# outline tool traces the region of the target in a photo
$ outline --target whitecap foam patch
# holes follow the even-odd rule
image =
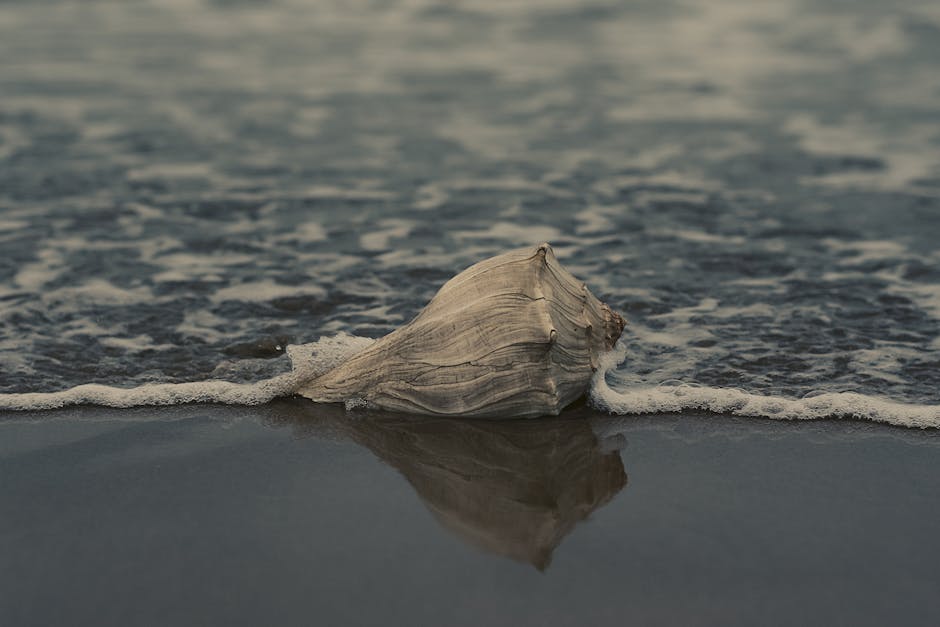
[[[60,408],[71,405],[86,404],[122,408],[190,403],[217,403],[237,405],[254,405],[266,403],[278,397],[293,394],[299,385],[333,368],[371,344],[374,340],[341,333],[308,344],[287,346],[287,353],[291,360],[292,371],[271,378],[251,383],[241,383],[219,380],[179,383],[148,384],[132,388],[124,388],[93,384],[80,385],[63,391],[47,393],[0,394],[0,410],[39,410]]]
[[[589,398],[592,405],[601,410],[616,414],[656,414],[696,410],[750,417],[795,420],[807,420],[827,418],[850,418],[867,420],[905,427],[924,428],[940,428],[940,405],[913,405],[861,394],[844,392],[819,394],[798,399],[759,395],[733,388],[708,387],[685,383],[619,389],[608,384],[607,374],[618,366],[626,357],[627,347],[621,342],[616,349],[606,354],[592,380]]]

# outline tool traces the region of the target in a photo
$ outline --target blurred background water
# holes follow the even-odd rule
[[[617,374],[620,387],[679,381],[797,398],[815,391],[855,391],[923,405],[940,403],[940,10],[936,2],[802,1],[625,2],[537,0],[523,2],[142,0],[115,2],[0,2],[0,392],[50,392],[89,382],[123,385],[221,378],[245,382],[288,369],[283,347],[343,331],[376,338],[410,319],[447,278],[478,259],[518,246],[550,240],[562,262],[629,319],[627,361]]]

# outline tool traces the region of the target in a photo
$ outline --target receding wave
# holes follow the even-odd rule
[[[846,392],[824,393],[797,399],[760,395],[733,388],[710,387],[684,383],[643,387],[632,386],[621,388],[609,384],[607,375],[621,363],[626,355],[626,348],[620,344],[617,349],[604,356],[601,366],[594,377],[589,394],[592,405],[601,410],[620,415],[670,413],[693,410],[750,417],[791,420],[808,420],[830,418],[844,418],[865,420],[912,428],[940,428],[940,405],[922,405],[908,404],[863,394]]]
[[[760,395],[733,388],[712,387],[683,383],[641,387],[611,385],[607,378],[626,357],[627,347],[621,343],[615,350],[605,355],[591,385],[589,400],[599,410],[621,415],[672,413],[693,410],[750,417],[792,420],[843,418],[865,420],[912,428],[940,428],[940,405],[914,405],[857,393],[841,392],[820,394],[797,399]],[[236,405],[257,405],[294,393],[300,384],[336,366],[370,345],[374,340],[341,333],[307,344],[289,346],[286,350],[293,366],[289,372],[270,378],[248,383],[214,380],[180,383],[156,383],[127,388],[88,384],[57,392],[0,394],[0,410],[20,411],[54,409],[72,405],[93,405],[118,408],[172,405],[190,403],[216,403]],[[349,399],[347,405],[356,405],[356,399]]]
[[[291,371],[271,378],[249,383],[241,383],[219,380],[179,383],[157,383],[125,388],[93,384],[80,385],[66,390],[48,393],[30,393],[0,394],[0,410],[41,410],[83,404],[122,408],[193,403],[219,403],[237,405],[253,405],[262,404],[281,396],[292,394],[299,384],[338,365],[373,342],[373,340],[340,333],[308,344],[288,346],[287,352],[292,364]]]

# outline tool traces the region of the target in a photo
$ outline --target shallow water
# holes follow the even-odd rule
[[[630,320],[627,360],[608,380],[617,394],[677,382],[797,400],[809,394],[848,392],[922,406],[940,405],[940,15],[934,2],[678,2],[617,4],[544,0],[523,3],[339,2],[136,1],[0,3],[0,393],[51,392],[90,382],[117,386],[206,380],[255,381],[289,370],[283,348],[343,332],[375,338],[409,319],[446,279],[479,258],[548,239],[562,262]]]

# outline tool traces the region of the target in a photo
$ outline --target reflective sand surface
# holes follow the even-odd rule
[[[114,411],[86,409],[57,413],[55,422],[0,422],[0,499],[5,509],[0,525],[0,617],[10,625],[305,624],[419,625],[726,624],[931,624],[938,611],[937,472],[940,439],[920,432],[844,423],[797,424],[701,417],[594,419],[578,414],[544,423],[439,421],[362,414],[351,422],[343,411],[286,401],[232,415],[232,408],[192,407]]]

